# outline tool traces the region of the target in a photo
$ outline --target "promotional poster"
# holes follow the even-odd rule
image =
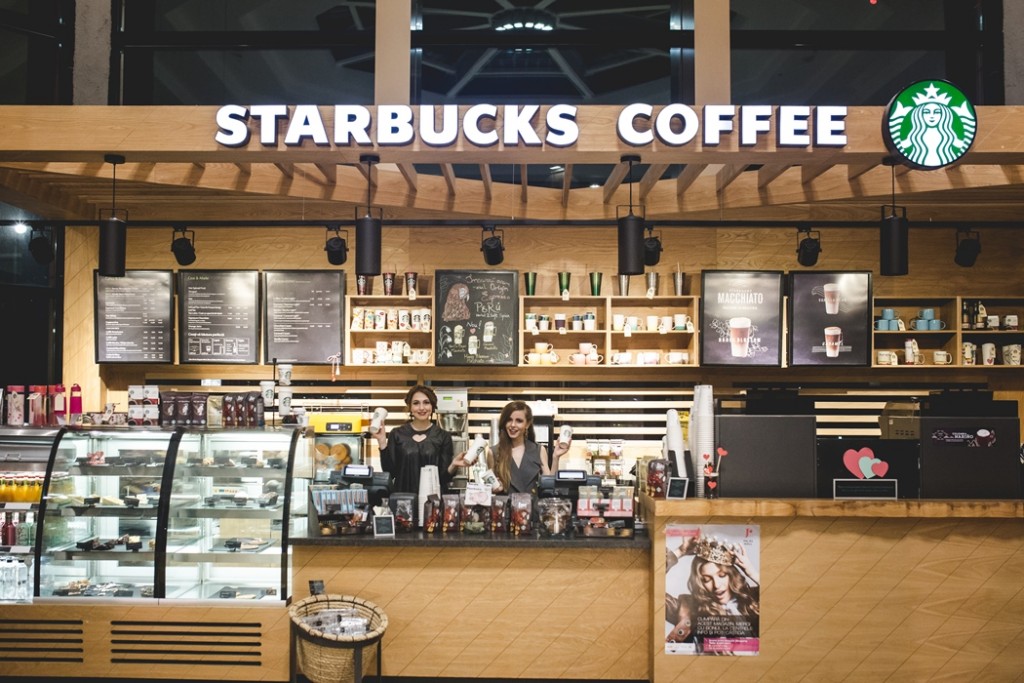
[[[675,655],[753,656],[759,654],[760,580],[760,533],[758,525],[673,525],[666,525],[665,617],[665,654]]]
[[[815,272],[791,272],[790,321],[790,364],[795,366],[804,365],[868,365],[870,361],[871,323],[871,273]]]
[[[781,366],[782,310],[782,273],[769,271],[746,272],[732,271],[704,271],[702,275],[701,320],[701,364],[706,365],[730,365]]]

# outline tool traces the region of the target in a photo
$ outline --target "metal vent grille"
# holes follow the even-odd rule
[[[258,623],[183,621],[112,621],[110,636],[110,662],[116,664],[149,664],[194,666],[199,665],[222,666],[262,666],[262,654],[260,646],[262,625]]]
[[[0,662],[25,662],[54,663],[59,662],[82,663],[84,659],[84,637],[83,620],[12,619],[0,619]]]

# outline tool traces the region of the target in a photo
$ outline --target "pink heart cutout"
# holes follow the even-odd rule
[[[710,462],[711,458],[712,457],[710,453],[702,453],[702,459],[706,462]]]
[[[859,479],[863,479],[864,475],[859,466],[860,459],[865,458],[874,459],[874,452],[869,448],[865,447],[857,451],[849,449],[843,454],[843,464],[851,473]]]
[[[886,474],[889,468],[889,464],[885,462],[880,460],[876,460],[871,466],[871,470],[875,476],[882,477]]]

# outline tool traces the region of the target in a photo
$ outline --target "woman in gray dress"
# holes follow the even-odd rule
[[[501,486],[500,491],[505,493],[520,492],[534,493],[542,475],[548,475],[557,470],[559,460],[569,449],[569,443],[557,443],[553,452],[553,461],[549,466],[546,448],[536,443],[534,429],[532,411],[527,403],[520,401],[512,401],[504,407],[499,418],[499,440],[496,448],[490,455],[491,466]]]

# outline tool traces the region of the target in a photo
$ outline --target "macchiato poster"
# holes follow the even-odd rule
[[[781,364],[782,299],[783,273],[774,271],[703,271],[701,297],[701,365],[730,365],[777,366]]]
[[[760,529],[758,525],[682,525],[670,524],[665,526],[665,653],[671,655],[753,656],[759,654],[760,580]]]
[[[871,274],[867,272],[795,272],[790,274],[791,289],[789,298],[790,346],[789,364],[793,366],[822,365],[869,365],[871,341]]]

